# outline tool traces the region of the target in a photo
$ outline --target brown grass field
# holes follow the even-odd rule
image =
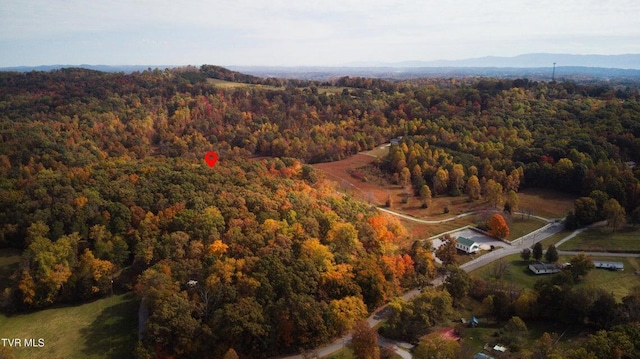
[[[376,206],[384,206],[387,198],[391,197],[392,201],[391,209],[398,212],[420,219],[434,221],[448,219],[456,215],[473,211],[478,211],[482,213],[438,224],[426,224],[404,219],[399,220],[407,230],[408,237],[398,244],[403,248],[409,248],[415,240],[428,238],[444,232],[482,221],[482,218],[488,217],[486,210],[493,210],[486,202],[482,201],[469,202],[466,196],[452,197],[437,197],[432,199],[432,203],[427,209],[423,209],[418,198],[410,196],[407,203],[403,203],[403,197],[407,191],[400,186],[392,184],[386,179],[375,173],[371,168],[377,157],[382,156],[389,150],[379,145],[376,149],[355,155],[343,160],[327,163],[314,164],[314,167],[322,172],[327,180],[335,182],[337,190],[347,193],[353,197]],[[562,218],[572,208],[575,197],[557,192],[543,189],[525,189],[519,193],[521,211],[548,218]],[[511,237],[515,238],[530,232],[544,225],[542,221],[534,219],[526,220],[515,215],[511,224],[513,231]],[[356,178],[349,173],[355,169],[366,175],[366,181]],[[450,210],[445,214],[445,206]]]

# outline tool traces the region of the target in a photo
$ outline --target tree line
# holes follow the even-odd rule
[[[135,354],[139,357],[218,357],[232,349],[242,356],[260,352],[267,356],[313,347],[350,328],[359,319],[406,288],[426,283],[434,274],[433,254],[428,244],[402,249],[396,243],[407,234],[397,221],[347,197],[337,196],[308,163],[337,160],[404,135],[380,166],[418,195],[467,195],[471,200],[488,199],[495,207],[518,206],[513,194],[525,185],[555,188],[595,199],[596,218],[612,211],[614,198],[629,214],[638,206],[638,171],[625,162],[639,160],[638,89],[623,87],[534,82],[526,80],[426,80],[398,82],[345,77],[328,83],[259,79],[239,75],[215,66],[122,74],[73,69],[24,73],[0,73],[0,246],[22,249],[21,267],[2,288],[1,307],[8,312],[33,310],[61,303],[82,302],[117,291],[134,289],[146,310],[145,330]],[[224,89],[208,82],[209,77],[248,82],[245,86]],[[221,159],[214,169],[205,166],[202,156],[214,149]],[[318,91],[324,85],[343,86],[339,92]],[[574,216],[585,222],[593,218],[576,209]],[[255,156],[275,157],[256,161]]]

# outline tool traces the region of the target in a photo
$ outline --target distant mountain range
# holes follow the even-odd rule
[[[507,57],[492,56],[460,60],[411,61],[392,63],[370,62],[349,63],[342,66],[305,66],[289,67],[267,66],[225,66],[229,69],[246,74],[263,77],[294,78],[312,80],[323,80],[344,76],[355,76],[379,78],[400,79],[423,77],[464,77],[477,76],[513,78],[518,77],[526,77],[542,80],[561,79],[582,80],[613,79],[631,80],[635,82],[640,81],[640,54],[606,55],[581,55],[539,53]],[[24,66],[0,68],[0,71],[16,71],[20,72],[37,71],[48,71],[62,68],[77,67],[106,72],[121,72],[128,73],[150,69],[161,69],[179,67],[175,65],[125,65],[119,66],[97,65],[48,65],[33,67]],[[556,66],[555,75],[553,71],[554,62]]]
[[[554,62],[558,66],[611,68],[622,69],[640,69],[640,54],[606,55],[583,55],[565,54],[535,53],[533,54],[525,54],[512,57],[501,57],[491,56],[459,60],[414,61],[410,61],[394,63],[369,63],[363,62],[346,64],[347,67],[382,67],[405,68],[436,67],[486,67],[509,68],[536,68],[553,67]]]

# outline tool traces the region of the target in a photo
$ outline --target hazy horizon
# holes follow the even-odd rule
[[[508,57],[533,53],[556,53],[613,55],[640,53],[640,24],[637,20],[640,14],[640,4],[631,0],[618,1],[614,7],[598,1],[569,0],[559,3],[548,0],[517,2],[496,0],[480,3],[468,0],[447,2],[336,0],[303,2],[236,0],[209,2],[186,1],[177,3],[166,0],[98,1],[94,2],[29,0],[12,3],[5,0],[0,5],[0,53],[0,67],[66,64],[123,65],[184,65],[216,64],[230,66],[342,66],[354,63],[396,63],[412,61],[458,60],[491,56]]]

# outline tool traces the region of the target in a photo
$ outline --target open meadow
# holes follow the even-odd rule
[[[121,294],[80,305],[52,308],[26,314],[11,316],[0,315],[0,332],[3,338],[20,338],[23,343],[21,347],[12,348],[14,356],[21,359],[60,358],[85,358],[89,359],[124,358],[131,357],[137,338],[137,317],[138,303],[132,294]],[[43,340],[44,346],[40,347],[25,347],[24,343],[25,339]]]
[[[640,229],[636,228],[628,227],[617,231],[613,231],[608,228],[597,228],[589,229],[579,234],[575,237],[560,246],[560,250],[574,251],[611,252],[627,252],[640,253]]]

